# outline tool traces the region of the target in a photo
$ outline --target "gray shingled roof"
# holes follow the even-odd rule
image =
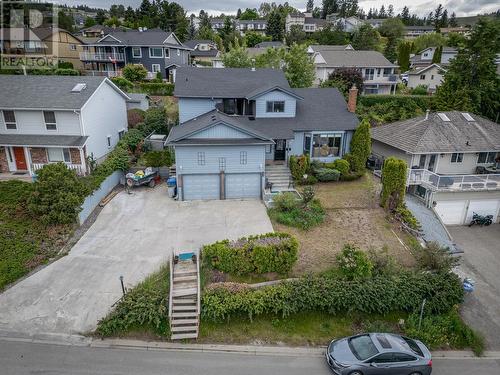
[[[264,91],[273,87],[281,87],[288,90],[291,89],[282,70],[264,69],[257,69],[254,71],[248,68],[207,68],[179,67],[176,73],[176,82],[174,95],[178,97],[194,97],[223,98],[227,97],[238,98],[244,98],[258,90]]]
[[[318,64],[318,66],[333,67],[397,67],[392,63],[382,54],[376,51],[367,51],[345,50],[337,51],[329,50],[319,52],[326,62]]]
[[[500,125],[477,115],[471,114],[475,121],[467,121],[459,111],[443,112],[451,121],[444,121],[435,113],[430,113],[427,121],[424,116],[376,127],[371,130],[373,140],[378,141],[410,153],[432,153],[500,151]]]
[[[348,45],[310,45],[309,47],[312,51],[316,52],[329,51],[337,51],[350,50],[354,50],[350,44],[346,44]]]
[[[136,30],[122,31],[114,31],[103,36],[101,39],[105,38],[109,35],[113,37],[113,38],[108,38],[104,41],[95,44],[109,45],[110,44],[128,46],[145,46],[168,45],[183,49],[190,48],[182,44],[179,45],[175,44],[165,43],[165,40],[174,33],[170,32],[166,32],[160,29],[150,29],[152,30],[140,31]],[[112,41],[115,37],[118,41]]]
[[[199,44],[216,44],[214,41],[210,40],[199,40],[193,39],[185,42],[184,41],[184,45],[188,46],[188,47],[193,49]]]
[[[0,109],[47,109],[80,110],[103,81],[108,79],[102,77],[80,76],[38,76],[30,75],[26,76],[20,75],[0,75],[0,87],[5,88],[0,91]],[[85,89],[78,93],[72,93],[71,91],[77,83],[84,83],[87,85]],[[126,98],[125,94],[119,91]],[[114,85],[111,85],[117,90]]]
[[[5,146],[49,146],[72,147],[82,147],[85,143],[88,137],[86,136],[53,135],[36,135],[14,134],[0,134],[0,145]]]
[[[305,88],[303,89],[292,89],[295,94],[305,98],[297,101],[296,118],[256,118],[252,120],[246,116],[229,116],[214,110],[173,128],[166,142],[181,139],[196,130],[202,129],[214,121],[212,116],[216,116],[217,121],[222,121],[243,129],[247,129],[270,139],[292,139],[294,131],[332,131],[353,130],[359,125],[356,115],[348,111],[344,98],[336,88]]]
[[[263,41],[265,42],[261,42],[255,45],[255,47],[260,48],[268,48],[270,47],[275,48],[279,48],[284,46],[283,42],[277,41]]]

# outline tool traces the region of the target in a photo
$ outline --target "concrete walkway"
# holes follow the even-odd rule
[[[122,274],[127,288],[135,285],[164,264],[173,250],[192,250],[202,245],[227,238],[234,239],[243,236],[268,232],[273,230],[264,205],[258,200],[238,201],[177,202],[168,198],[164,184],[154,189],[139,188],[130,195],[123,192],[114,198],[102,211],[96,221],[73,248],[69,254],[12,287],[0,295],[0,331],[17,332],[33,335],[42,334],[53,334],[60,335],[84,333],[94,329],[99,319],[103,318],[122,294],[119,278]]]
[[[423,233],[423,237],[426,242],[430,242],[435,241],[442,245],[440,246],[448,247],[452,252],[456,252],[456,248],[446,229],[433,211],[425,206],[419,199],[411,195],[406,195],[406,205],[420,223]]]

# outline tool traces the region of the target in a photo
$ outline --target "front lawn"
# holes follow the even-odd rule
[[[368,174],[355,181],[320,183],[313,185],[316,192],[315,198],[319,200],[325,213],[324,222],[307,230],[299,229],[282,224],[271,214],[274,230],[291,234],[299,240],[299,259],[293,271],[296,276],[309,272],[319,272],[331,268],[335,263],[336,256],[346,243],[352,243],[363,249],[385,250],[401,265],[405,267],[411,267],[415,266],[415,261],[407,246],[403,244],[407,240],[407,235],[399,230],[397,226],[387,220],[385,211],[378,205],[379,183],[372,175]]]
[[[26,201],[31,191],[33,185],[29,183],[20,181],[1,181],[0,187],[0,290],[45,262],[56,255],[68,239],[72,232],[73,225],[56,225],[48,226],[43,224],[35,217],[29,214]]]

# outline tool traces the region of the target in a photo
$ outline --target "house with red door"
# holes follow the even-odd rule
[[[127,130],[127,100],[131,99],[106,77],[60,76],[34,76],[0,75],[0,156],[0,178],[14,175],[32,177],[37,170],[50,163],[62,162],[82,176],[88,173],[90,162],[103,160]]]

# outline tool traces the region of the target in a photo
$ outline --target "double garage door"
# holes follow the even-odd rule
[[[435,208],[437,213],[446,225],[465,225],[471,222],[474,213],[482,215],[493,215],[493,222],[498,222],[498,218],[500,206],[500,199],[485,199],[483,200],[467,200],[445,201],[438,201]]]
[[[183,175],[183,200],[211,200],[223,198],[230,199],[253,198],[260,198],[261,194],[261,175],[258,173],[247,173],[245,174],[225,174],[224,183],[226,189],[221,189],[221,176],[217,174],[195,175]]]

